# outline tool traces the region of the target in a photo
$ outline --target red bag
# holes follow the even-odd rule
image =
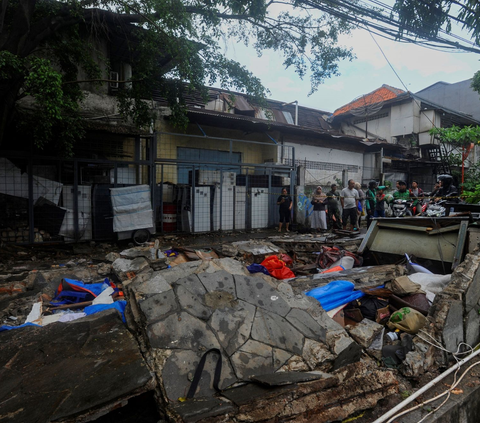
[[[287,279],[295,277],[294,273],[287,267],[285,263],[276,256],[273,255],[266,258],[261,264],[263,266],[267,269],[271,276],[277,279]]]
[[[293,261],[291,257],[287,254],[282,253],[279,257],[281,261],[286,262],[284,263],[288,266],[291,266],[293,263]]]

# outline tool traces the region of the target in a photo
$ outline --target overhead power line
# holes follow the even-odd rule
[[[436,30],[433,26],[425,25],[422,32],[411,25],[402,24],[392,7],[378,0],[369,0],[354,2],[347,0],[301,0],[301,3],[309,7],[339,18],[351,23],[355,24],[364,29],[368,29],[378,35],[391,40],[412,43],[438,49],[461,50],[480,54],[480,46],[465,38],[443,29]],[[456,19],[454,16],[448,15],[452,19]]]

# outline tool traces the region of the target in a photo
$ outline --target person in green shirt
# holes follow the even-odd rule
[[[411,195],[408,189],[407,190],[407,185],[405,181],[398,181],[398,186],[399,186],[398,190],[393,193],[394,200],[409,200],[411,199]]]

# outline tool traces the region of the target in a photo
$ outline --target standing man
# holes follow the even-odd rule
[[[368,185],[368,189],[366,192],[366,208],[367,218],[366,216],[367,224],[367,228],[370,226],[372,218],[374,217],[375,208],[376,204],[376,189],[377,185],[376,181],[370,181]]]
[[[283,221],[285,224],[286,232],[289,232],[289,228],[291,212],[292,207],[293,203],[292,198],[288,194],[286,188],[283,188],[281,194],[277,200],[277,205],[279,205],[279,210],[280,218],[278,232],[281,232]]]
[[[341,218],[339,209],[338,205],[339,195],[336,184],[332,184],[331,189],[327,194],[327,206],[328,226],[329,230],[334,228],[339,229],[341,228]]]
[[[356,182],[352,179],[348,181],[348,186],[341,191],[340,196],[341,203],[343,210],[342,220],[343,222],[343,229],[345,230],[347,226],[347,221],[349,218],[352,228],[351,230],[356,230],[357,226],[357,218],[359,213],[360,213],[358,209],[359,195],[358,191],[354,187]]]

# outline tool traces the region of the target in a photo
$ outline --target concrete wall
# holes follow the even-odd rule
[[[473,254],[467,254],[464,261],[460,263],[452,274],[452,279],[448,286],[441,293],[436,296],[428,315],[428,324],[422,329],[435,338],[449,351],[456,352],[459,344],[463,342],[473,347],[480,343],[480,251],[477,247]],[[404,372],[407,376],[416,377],[433,370],[451,365],[452,355],[432,346],[419,338],[415,338],[415,352],[407,354]],[[424,339],[427,335],[420,333]],[[465,351],[465,345],[460,350]]]
[[[305,184],[328,186],[334,183],[342,180],[342,170],[348,171],[348,178],[361,182],[363,177],[363,151],[356,151],[335,148],[331,144],[327,146],[300,144],[289,142],[284,144],[295,148],[295,156],[296,160],[305,165]]]
[[[480,121],[480,95],[470,87],[471,79],[451,84],[442,82],[435,84],[416,93],[421,97],[446,108],[470,115],[475,119]]]

